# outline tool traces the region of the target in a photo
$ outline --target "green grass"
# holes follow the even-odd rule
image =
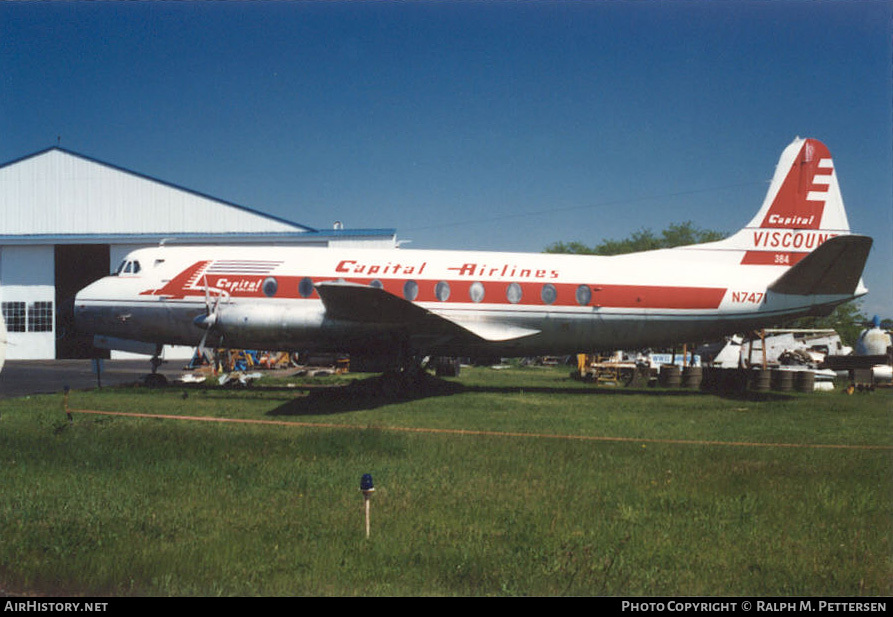
[[[567,379],[565,370],[520,369],[469,369],[433,394],[394,401],[366,394],[364,387],[308,391],[275,381],[270,389],[124,388],[70,394],[71,408],[321,424],[317,427],[220,423],[77,414],[67,421],[61,394],[0,402],[0,458],[3,498],[0,502],[0,588],[7,593],[156,595],[886,595],[891,592],[891,392],[791,394],[725,398],[696,392],[597,388]],[[371,472],[377,485],[371,502],[372,536],[366,540],[359,479]],[[789,445],[781,446],[661,442],[656,440],[690,440]],[[404,429],[469,430],[467,434]],[[791,443],[855,447],[792,447]],[[575,438],[619,437],[629,442]]]

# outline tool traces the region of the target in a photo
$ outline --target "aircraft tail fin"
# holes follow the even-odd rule
[[[850,234],[850,229],[832,157],[827,146],[818,140],[797,138],[782,152],[767,194],[761,208],[747,226],[726,240],[716,243],[717,247],[743,250],[742,265],[764,265],[793,266],[829,239]]]
[[[825,230],[839,232],[849,232],[849,227],[831,155],[827,146],[818,140],[798,138],[783,151],[765,200],[760,210],[747,228],[772,229]]]

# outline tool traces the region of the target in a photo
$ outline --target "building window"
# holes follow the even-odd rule
[[[26,323],[25,302],[2,302],[2,312],[5,323],[8,332],[26,332]]]
[[[27,330],[30,332],[53,332],[53,302],[47,301],[32,302],[28,307],[27,322]]]
[[[39,301],[28,304],[22,301],[2,302],[2,314],[8,332],[52,332],[54,319],[54,303],[50,301]]]

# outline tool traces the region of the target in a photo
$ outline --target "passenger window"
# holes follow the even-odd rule
[[[521,301],[522,297],[522,290],[521,286],[517,283],[510,283],[506,291],[506,295],[509,302],[513,304],[517,304]]]
[[[444,281],[441,281],[436,284],[435,289],[435,295],[439,301],[443,302],[447,301],[450,295],[450,287],[448,282]]]
[[[579,305],[584,306],[589,304],[592,296],[592,292],[590,288],[586,285],[579,285],[576,291],[576,299]]]
[[[277,291],[278,287],[277,280],[273,277],[268,277],[263,281],[262,286],[262,291],[266,296],[271,297],[275,295]]]
[[[298,290],[301,297],[306,298],[310,297],[313,293],[314,287],[312,280],[308,277],[304,277],[299,283]]]
[[[554,285],[550,283],[545,283],[541,291],[541,298],[543,303],[549,305],[553,304],[557,298],[557,291]]]
[[[415,281],[409,280],[404,285],[403,293],[405,299],[411,302],[415,300],[418,294],[418,285]]]
[[[480,282],[475,282],[470,285],[469,291],[469,295],[471,300],[476,303],[480,303],[484,299],[485,291],[484,285]]]

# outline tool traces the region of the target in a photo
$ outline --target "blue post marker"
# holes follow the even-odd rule
[[[365,515],[366,535],[367,539],[370,535],[370,499],[372,494],[375,490],[371,474],[364,474],[361,479],[360,491],[362,491],[364,497]]]

